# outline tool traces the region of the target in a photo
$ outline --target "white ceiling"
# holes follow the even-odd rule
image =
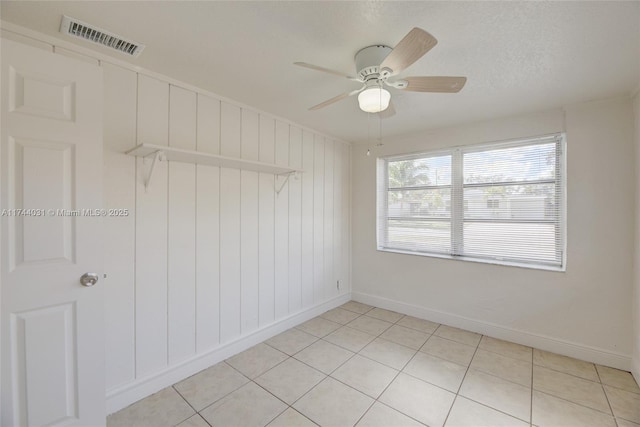
[[[416,132],[420,130],[557,107],[564,104],[629,93],[640,84],[640,2],[399,2],[362,1],[356,2],[303,1],[289,2],[108,2],[2,1],[0,10],[2,19],[125,59],[125,56],[58,33],[61,16],[65,14],[145,44],[146,49],[139,58],[127,60],[134,64],[164,74],[271,113],[350,141],[366,140],[368,131],[367,115],[358,109],[355,97],[312,113],[307,108],[359,85],[345,79],[293,66],[294,61],[308,62],[354,74],[353,56],[359,49],[372,44],[395,45],[414,25],[427,30],[440,41],[435,48],[401,75],[462,75],[468,77],[467,85],[459,94],[392,93],[398,115],[383,121],[383,137]]]

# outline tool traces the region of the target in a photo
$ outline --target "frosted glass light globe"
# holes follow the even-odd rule
[[[390,100],[390,92],[380,87],[370,87],[361,92],[358,96],[358,100],[360,109],[369,113],[377,113],[383,111],[388,107]]]

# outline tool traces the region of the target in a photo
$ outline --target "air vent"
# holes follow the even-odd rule
[[[63,15],[60,28],[60,32],[66,34],[86,40],[115,50],[130,56],[137,57],[141,54],[145,46],[141,44],[123,38],[119,36],[94,26],[85,23],[70,17]]]

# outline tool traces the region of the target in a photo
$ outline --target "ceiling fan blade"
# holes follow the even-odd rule
[[[463,88],[466,82],[467,78],[463,77],[433,76],[427,77],[409,77],[402,79],[407,82],[407,86],[403,90],[407,91],[420,92],[458,93]]]
[[[367,86],[363,86],[362,88],[349,92],[344,93],[325,101],[310,108],[308,109],[311,110],[317,110],[325,107],[341,100],[357,94],[363,90]]]
[[[307,63],[303,62],[294,62],[294,66],[295,65],[313,70],[327,73],[331,74],[351,80],[356,81],[360,81],[355,77],[347,75],[341,72],[322,67]]]
[[[379,117],[383,119],[389,118],[395,115],[396,111],[394,105],[392,101],[391,100],[388,106],[385,110],[384,110],[378,113]]]
[[[383,61],[380,66],[381,74],[384,78],[399,73],[411,65],[434,47],[437,43],[437,39],[427,32],[417,27],[411,30],[394,48]]]

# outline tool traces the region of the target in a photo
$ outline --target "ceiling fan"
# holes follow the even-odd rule
[[[388,80],[396,76],[419,59],[437,44],[437,40],[429,33],[417,27],[411,30],[393,49],[384,45],[375,45],[366,47],[357,52],[354,59],[357,72],[357,76],[350,76],[334,70],[302,62],[297,62],[293,64],[303,67],[332,74],[362,83],[359,89],[344,93],[309,108],[309,110],[317,110],[357,94],[360,110],[371,113],[382,113],[387,117],[395,114],[395,109],[390,101],[391,95],[385,86],[394,89],[413,92],[425,92],[458,93],[466,83],[466,77],[430,76],[409,77],[393,80]]]

